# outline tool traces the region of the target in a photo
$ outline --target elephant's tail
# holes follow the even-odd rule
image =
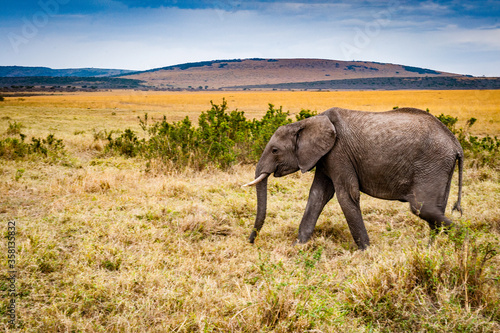
[[[454,205],[452,210],[454,210],[458,211],[462,216],[461,200],[462,194],[463,174],[463,153],[459,152],[456,157],[458,161],[458,169],[459,175],[458,173],[459,181],[458,196],[457,200]]]

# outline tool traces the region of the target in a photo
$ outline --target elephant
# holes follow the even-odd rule
[[[331,200],[335,193],[355,243],[360,250],[366,249],[370,243],[360,209],[360,191],[376,198],[409,202],[411,212],[429,223],[432,236],[441,228],[448,229],[454,224],[445,214],[453,174],[458,160],[458,198],[452,209],[462,213],[461,205],[463,164],[464,154],[461,146],[454,134],[442,123],[428,112],[413,108],[401,108],[385,112],[374,112],[358,111],[339,108],[332,108],[322,113],[278,128],[268,142],[256,166],[255,179],[244,186],[256,186],[257,198],[257,211],[254,227],[249,238],[252,244],[265,222],[267,202],[267,181],[270,174],[281,177],[300,170],[304,173],[316,168],[305,211],[299,226],[297,243],[306,243],[311,237],[318,219],[325,205]]]

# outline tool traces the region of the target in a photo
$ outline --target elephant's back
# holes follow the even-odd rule
[[[427,166],[434,163],[439,163],[449,164],[453,163],[458,155],[463,156],[463,151],[457,139],[449,129],[436,118],[428,112],[416,109],[405,108],[386,112],[368,112],[339,109],[330,110],[329,116],[336,127],[338,133],[337,138],[340,148],[344,148],[362,168],[363,165],[367,169],[374,165],[385,166],[387,170],[392,170],[394,166],[403,166],[400,170],[409,169],[413,165]]]
[[[336,119],[339,122],[346,123],[354,135],[371,139],[377,141],[384,140],[395,141],[410,138],[414,144],[419,145],[426,141],[438,141],[449,149],[452,145],[457,151],[461,151],[461,147],[455,136],[445,125],[429,112],[415,108],[403,108],[382,112],[371,112],[352,110],[337,108],[331,108],[324,113],[332,119]]]
[[[454,145],[456,152],[462,152],[463,155],[461,145],[455,136],[438,118],[426,111],[414,108],[403,108],[387,112],[385,113],[393,113],[401,117],[411,117],[416,130],[423,131],[430,138],[434,138],[440,142],[444,147],[449,148]]]

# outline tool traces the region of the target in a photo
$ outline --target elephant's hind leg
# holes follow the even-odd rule
[[[437,206],[431,204],[427,204],[411,203],[411,208],[413,213],[429,223],[429,225],[432,231],[442,227],[448,228],[453,224],[451,220],[445,216],[440,207],[435,207]]]
[[[436,196],[428,195],[414,195],[410,197],[410,207],[412,212],[424,220],[428,222],[432,235],[438,232],[440,228],[448,229],[453,225],[452,221],[445,216],[447,193],[442,193]]]
[[[413,213],[428,222],[431,229],[431,233],[434,234],[438,232],[440,228],[447,230],[453,225],[453,222],[445,216],[445,210],[447,205],[453,173],[455,166],[455,157],[442,160],[441,164],[433,164],[429,162],[426,170],[415,175],[417,180],[413,189],[413,193],[409,197],[410,206]]]
[[[429,223],[430,230],[430,237],[428,246],[432,246],[437,234],[442,230],[446,233],[453,225],[451,220],[445,216],[444,212],[444,208],[428,202],[427,203],[417,202],[410,200],[410,206],[413,213]]]

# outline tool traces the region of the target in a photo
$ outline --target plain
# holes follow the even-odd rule
[[[139,158],[126,158],[107,153],[100,132],[130,127],[140,133],[139,116],[165,117],[172,122],[188,116],[195,121],[200,112],[210,108],[210,99],[217,103],[225,96],[231,109],[237,108],[250,117],[262,117],[269,102],[296,115],[302,108],[320,111],[333,106],[378,111],[407,106],[429,109],[434,115],[447,114],[459,118],[459,128],[471,117],[479,119],[470,131],[476,135],[500,135],[500,91],[242,92],[174,93],[115,91],[80,94],[8,96],[0,104],[0,137],[47,137],[50,133],[65,143],[64,152],[51,159],[35,154],[19,159],[0,159],[0,217],[5,237],[0,244],[3,258],[0,289],[6,294],[9,288],[7,271],[8,221],[16,220],[16,327],[26,332],[295,332],[500,332],[500,260],[497,254],[500,243],[500,162],[480,167],[466,160],[463,204],[464,214],[451,216],[466,232],[439,236],[433,247],[428,247],[429,227],[409,211],[408,205],[362,196],[362,211],[372,243],[366,252],[357,251],[339,206],[335,199],[324,208],[312,240],[306,245],[292,247],[313,177],[310,173],[269,180],[268,220],[254,245],[247,242],[256,210],[255,191],[240,186],[253,178],[254,165],[235,165],[225,172],[211,167],[201,171],[154,168]],[[9,298],[3,297],[0,309],[2,329],[10,331],[7,314]],[[455,173],[449,201],[454,202],[457,192]]]

